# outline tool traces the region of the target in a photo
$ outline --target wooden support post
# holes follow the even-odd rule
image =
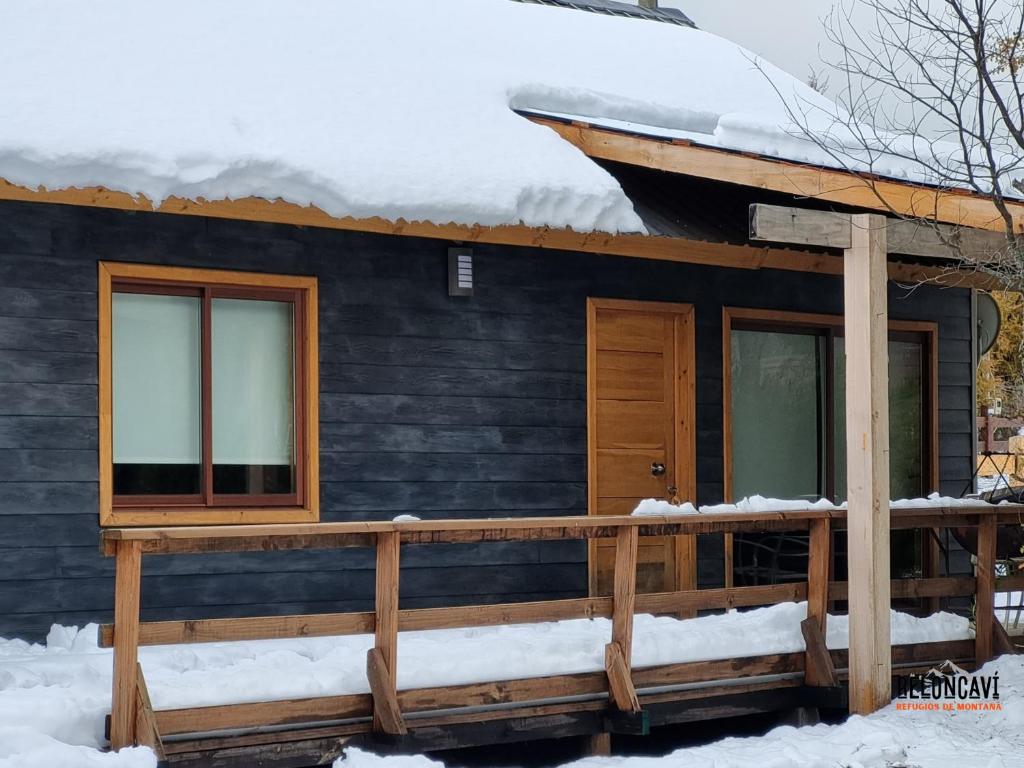
[[[984,515],[979,522],[976,570],[975,629],[976,633],[975,649],[976,664],[980,666],[991,659],[993,655],[993,638],[995,617],[994,608],[995,580],[995,568],[997,544],[997,528],[995,516]]]
[[[150,747],[156,755],[158,760],[166,759],[163,743],[159,731],[156,719],[141,666],[137,665],[136,731],[137,745]]]
[[[639,713],[641,709],[635,689],[621,648],[618,643],[613,642],[606,645],[605,660],[605,666],[609,684],[610,697],[618,710],[625,712]]]
[[[813,626],[813,630],[804,629],[806,652],[805,677],[807,684],[812,686],[835,685],[835,672],[830,676],[820,667],[821,650],[832,664],[825,644],[831,553],[831,527],[830,520],[826,518],[811,521],[809,538],[807,619],[804,624]],[[820,644],[820,648],[812,648],[812,642]],[[809,639],[807,631],[813,631],[813,636]]]
[[[679,590],[694,590],[698,589],[697,576],[697,535],[691,534],[677,537],[677,546],[679,553],[677,560],[679,571]],[[679,619],[691,618],[697,615],[695,609],[683,609],[677,615]]]
[[[384,532],[377,535],[376,585],[375,604],[375,650],[379,651],[379,662],[384,668],[379,672],[384,678],[380,683],[387,691],[377,691],[384,698],[379,703],[378,695],[374,694],[373,728],[375,732],[389,733],[387,715],[383,710],[389,698],[397,701],[397,647],[399,604],[400,536],[397,532]]]
[[[598,733],[586,737],[585,752],[585,757],[607,757],[611,756],[611,733]]]
[[[801,629],[805,642],[805,683],[809,686],[827,686],[834,687],[839,684],[838,676],[831,655],[828,651],[824,633],[816,619],[809,617],[801,623]]]
[[[1017,655],[1019,651],[1002,623],[998,620],[993,623],[994,630],[993,637],[993,651],[995,655]]]
[[[826,630],[831,554],[831,521],[825,518],[811,521],[809,535],[808,584],[808,618],[813,618],[822,632]]]
[[[851,247],[845,252],[846,423],[847,441],[849,609],[850,621],[850,711],[856,714],[868,714],[888,704],[891,699],[889,457],[887,283],[885,217],[873,214],[852,215]]]
[[[110,738],[112,749],[116,750],[137,744],[136,727],[136,714],[138,683],[138,652],[142,546],[140,541],[119,541],[117,545],[115,567],[113,681]]]
[[[734,587],[734,534],[730,532],[723,535],[724,545],[724,587],[729,588]]]
[[[923,558],[922,577],[927,578],[934,578],[941,575],[941,554],[939,538],[939,529],[933,528],[925,528],[920,531],[922,538],[922,550]],[[923,607],[926,615],[933,615],[941,610],[940,598],[936,596],[923,598]]]
[[[367,676],[373,700],[374,728],[375,732],[391,735],[406,735],[407,729],[397,699],[397,692],[383,658],[380,648],[370,648],[367,655]]]
[[[638,548],[638,529],[634,526],[622,526],[617,531],[613,591],[612,642],[617,644],[621,650],[627,673],[631,670],[632,638],[635,598],[635,584]]]

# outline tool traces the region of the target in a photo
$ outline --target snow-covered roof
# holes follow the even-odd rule
[[[263,0],[177,0],[173,3],[140,3],[135,0],[5,0],[0,6],[0,177],[15,185],[53,189],[94,186],[145,196],[157,204],[168,197],[215,200],[253,196],[317,206],[332,216],[483,225],[514,224],[619,232],[645,231],[631,203],[615,178],[549,129],[533,123],[514,110],[578,116],[600,124],[642,127],[648,133],[685,137],[716,146],[813,161],[812,152],[786,134],[787,115],[779,94],[828,107],[827,102],[807,86],[735,45],[700,29],[507,0],[389,0],[385,3]]]

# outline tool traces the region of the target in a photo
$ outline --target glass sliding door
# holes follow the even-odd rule
[[[895,499],[920,497],[925,491],[924,463],[926,454],[925,346],[922,341],[911,338],[892,338],[889,344],[890,496]],[[835,340],[834,360],[835,374],[835,437],[834,441],[835,465],[835,501],[846,501],[845,356],[844,338],[838,336]]]
[[[825,337],[819,334],[750,330],[734,330],[731,339],[731,402],[732,496],[736,499],[755,494],[787,498],[819,498],[827,494],[826,481],[825,433],[827,382]]]
[[[896,499],[921,497],[926,491],[925,466],[927,451],[926,426],[926,346],[924,341],[911,335],[893,334],[889,342],[889,408],[890,498]],[[845,410],[846,406],[845,361],[844,339],[838,336],[835,340],[834,361],[835,373],[835,501],[839,503],[847,499]],[[891,568],[894,578],[908,578],[921,575],[921,542],[917,532],[910,530],[891,531],[890,545]]]
[[[784,499],[828,499],[838,504],[846,500],[846,356],[841,324],[824,317],[820,322],[795,315],[776,320],[771,313],[744,312],[743,319],[729,317],[728,402],[729,499],[738,500],[755,494]],[[931,399],[930,388],[935,372],[931,370],[929,332],[893,330],[889,342],[890,471],[892,498],[914,498],[925,494],[934,480],[929,476]],[[791,536],[736,536],[735,563],[737,583],[761,583],[802,578],[806,568],[806,542]],[[892,568],[895,577],[915,575],[921,568],[921,542],[915,531],[893,532]],[[843,563],[836,563],[837,574],[845,570]]]

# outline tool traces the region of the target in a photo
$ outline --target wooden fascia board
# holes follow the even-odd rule
[[[571,230],[517,225],[487,226],[398,221],[394,222],[379,218],[334,217],[315,207],[251,197],[234,200],[191,200],[172,196],[155,207],[148,198],[97,187],[50,190],[25,188],[0,179],[0,200],[82,206],[140,212],[152,212],[313,227],[463,242],[571,251],[741,269],[773,269],[841,275],[843,271],[842,257],[775,247],[713,243],[672,237],[596,232],[582,233]],[[984,275],[956,272],[952,270],[893,263],[889,265],[890,279],[909,283],[927,281],[964,287],[994,288],[998,286],[994,279]]]
[[[868,177],[848,172],[697,145],[689,142],[637,135],[576,122],[569,122],[533,115],[526,115],[535,123],[549,127],[590,157],[821,200],[867,209],[935,220],[943,223],[993,230],[1005,230],[1004,224],[991,199],[974,193],[944,190],[877,177]],[[1018,232],[1024,233],[1024,203],[1009,202]]]

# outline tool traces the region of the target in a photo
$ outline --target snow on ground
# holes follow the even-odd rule
[[[978,674],[999,675],[1001,711],[898,711],[895,704],[867,717],[854,716],[837,726],[779,727],[760,737],[729,738],[704,746],[682,749],[662,757],[630,757],[588,758],[568,764],[565,768],[765,768],[1020,768],[1024,763],[1024,656],[1005,656],[984,666]],[[443,768],[442,763],[421,756],[401,758],[380,757],[353,749],[335,763],[335,768]]]
[[[848,508],[846,502],[836,505],[826,499],[820,499],[816,501],[767,498],[759,495],[754,495],[743,499],[737,503],[695,506],[690,502],[676,505],[664,500],[648,499],[641,501],[631,515],[638,516],[660,516],[706,514],[762,513],[809,510],[832,511]],[[948,497],[933,493],[926,498],[904,499],[890,501],[891,509],[907,509],[931,507],[984,507],[991,506],[986,500]]]
[[[562,113],[725,147],[800,160],[827,161],[811,143],[792,138],[782,97],[811,110],[833,111],[834,105],[796,79],[716,35],[680,26],[500,0],[390,0],[386,3],[307,0],[299,4],[268,0],[180,0],[172,6],[126,0],[5,0],[0,6],[0,176],[14,184],[52,189],[98,185],[159,201],[171,196],[216,199],[256,196],[318,206],[332,215],[492,225],[520,222],[589,231],[642,231],[643,226],[616,180],[556,134],[516,114],[513,109]],[[875,173],[914,178],[915,169],[882,161]]]
[[[149,647],[139,651],[154,705],[159,709],[368,692],[364,658],[373,641],[372,635]],[[90,763],[48,761],[39,756],[50,750],[62,749],[70,756],[79,748],[95,748],[103,745],[103,720],[110,707],[111,651],[97,648],[95,625],[79,630],[54,627],[45,646],[0,639],[0,768],[39,768]],[[607,618],[532,624],[401,633],[399,639],[398,686],[404,689],[603,670],[604,647],[611,635],[611,623]],[[640,615],[635,619],[633,665],[642,667],[679,662],[800,651],[804,646],[798,623],[806,616],[806,604],[786,603],[744,612],[734,612],[688,620]],[[923,619],[892,612],[892,634],[895,643],[917,643],[970,638],[969,620],[945,612]],[[827,642],[831,648],[847,647],[848,623],[844,615],[829,620]],[[102,765],[148,768],[148,752],[138,751]],[[96,760],[109,759],[90,753]]]

